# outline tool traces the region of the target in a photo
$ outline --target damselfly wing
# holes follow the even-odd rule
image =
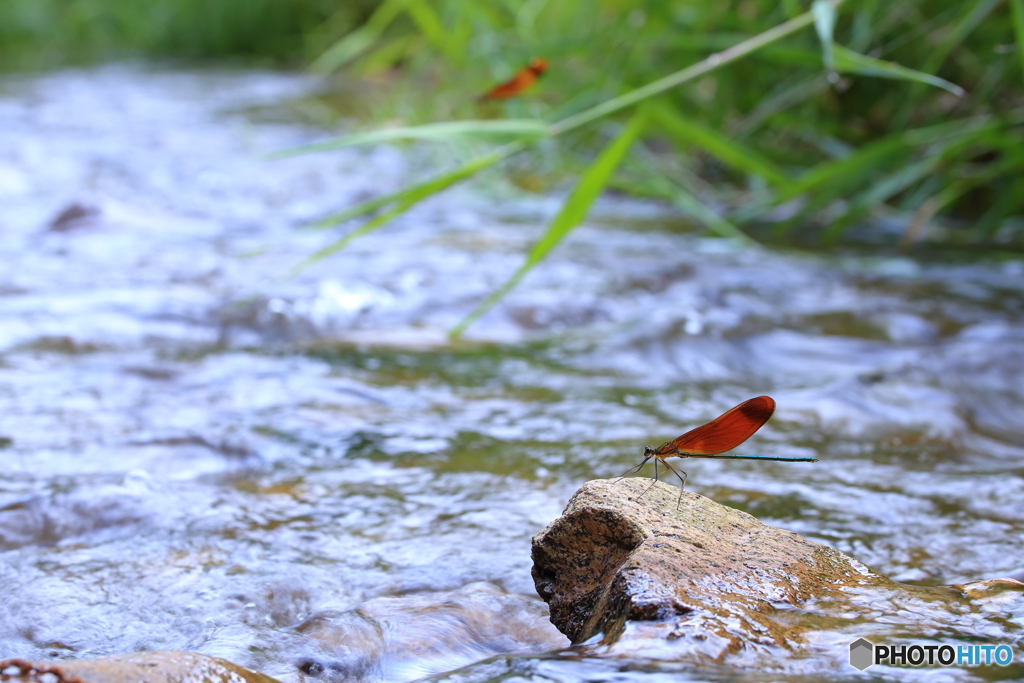
[[[656,448],[645,447],[643,462],[619,476],[620,478],[634,472],[638,472],[650,459],[655,458],[655,482],[658,481],[658,463],[662,464],[679,478],[681,483],[678,507],[687,476],[686,471],[678,470],[665,460],[671,457],[688,458],[692,457],[760,460],[794,462],[817,462],[817,458],[803,457],[766,456],[724,454],[742,444],[768,421],[775,412],[776,403],[770,396],[759,396],[743,402],[710,422],[689,431],[671,441],[667,442]],[[642,496],[653,487],[653,483],[640,495]]]
[[[744,442],[766,423],[774,413],[776,405],[775,400],[768,396],[759,396],[743,402],[706,424],[689,431],[653,450],[653,456],[660,458],[678,456],[709,456],[721,454],[738,446]]]

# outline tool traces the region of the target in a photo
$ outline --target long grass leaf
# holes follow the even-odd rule
[[[552,125],[551,135],[556,135],[583,125],[648,99],[663,92],[715,70],[796,32],[811,24],[814,20],[812,12],[808,11],[793,19],[776,26],[737,44],[700,62],[604,102],[584,111],[568,117]],[[826,0],[837,8],[845,0]]]
[[[872,20],[880,0],[862,0],[854,14],[851,30],[850,44],[852,49],[861,52],[868,50],[873,38],[873,31]]]
[[[400,61],[413,50],[422,37],[414,33],[410,33],[388,41],[380,40],[377,45],[365,53],[359,60],[358,71],[359,75],[367,75],[380,72],[391,67]]]
[[[966,38],[991,12],[1003,0],[976,0],[971,8],[942,39],[936,47],[929,51],[930,57],[923,67],[924,71],[931,73],[938,70],[952,50],[962,43]]]
[[[465,179],[522,149],[522,143],[512,143],[468,162],[454,170],[408,188],[389,196],[390,202],[396,202],[396,206],[327,246],[321,249],[294,267],[291,272],[292,276],[348,246],[352,241],[375,231],[423,200]],[[383,205],[378,200],[372,200],[377,202],[377,208]]]
[[[988,236],[996,232],[1000,227],[1004,218],[1014,210],[1020,208],[1022,204],[1021,198],[1024,193],[1024,177],[1018,176],[1007,181],[991,203],[989,208],[973,226],[973,230],[981,235]]]
[[[424,0],[406,0],[406,10],[428,41],[452,62],[457,64],[463,60],[459,47],[456,42],[450,39],[440,18],[431,6]]]
[[[748,236],[732,223],[706,206],[696,197],[674,184],[671,188],[666,188],[665,198],[684,213],[705,226],[707,230],[721,237],[728,238],[743,246],[753,246],[758,243]]]
[[[948,56],[988,15],[1002,0],[975,0],[970,9],[943,37],[929,52],[930,55],[922,67],[922,71],[930,74],[937,72]],[[893,127],[898,130],[905,128],[921,91],[921,86],[915,85],[908,92],[894,118]]]
[[[804,79],[774,95],[762,101],[752,110],[732,125],[729,130],[732,135],[742,137],[746,136],[755,130],[776,114],[818,95],[831,87],[826,75],[819,75],[808,79]]]
[[[631,189],[635,192],[642,188],[645,196],[659,197],[669,201],[685,215],[706,227],[708,231],[723,237],[731,239],[744,246],[752,246],[757,243],[744,233],[731,222],[720,216],[662,169],[657,158],[642,144],[633,146],[633,151],[626,159],[624,164],[627,169],[641,178],[640,183],[635,183]]]
[[[1024,79],[1024,0],[1010,0],[1010,4],[1012,9],[1012,19],[1015,37],[1017,45],[1017,52],[1021,62],[1021,78]]]
[[[792,18],[800,14],[801,8],[800,4],[798,0],[782,0],[782,6],[787,17]]]
[[[899,243],[900,249],[907,249],[924,237],[929,223],[936,214],[948,205],[956,200],[973,187],[973,184],[960,181],[952,183],[924,201],[911,218]]]
[[[852,154],[841,159],[825,161],[804,172],[796,181],[793,187],[779,196],[776,202],[784,203],[806,192],[816,192],[828,185],[847,186],[880,164],[905,153],[912,147],[901,135],[887,137],[862,147]]]
[[[854,199],[842,217],[836,220],[826,234],[826,241],[834,239],[854,220],[872,208],[926,176],[942,160],[970,147],[994,132],[1002,123],[978,117],[974,120],[955,121],[894,135],[865,147],[846,158],[820,165],[798,180],[798,186],[810,190],[811,199],[803,210],[806,215],[851,192],[858,186],[866,182],[871,184]],[[926,159],[909,164],[906,156],[914,153],[926,145]],[[885,169],[894,162],[898,169],[889,173]]]
[[[844,216],[831,224],[826,230],[823,236],[825,243],[831,243],[837,239],[851,223],[891,197],[909,187],[930,173],[942,159],[942,154],[936,153],[920,161],[905,166],[893,173],[874,181],[871,187],[852,201]]]
[[[691,144],[698,146],[724,163],[747,174],[760,176],[771,183],[783,187],[789,187],[794,183],[774,163],[747,146],[737,142],[715,130],[704,126],[686,118],[667,106],[661,105],[652,108],[652,119],[659,125],[659,130],[669,135],[678,143]]]
[[[814,0],[811,10],[814,16],[814,24],[821,44],[824,66],[829,71],[835,70],[834,44],[833,36],[836,19],[835,7],[830,3],[823,0]]]
[[[302,154],[320,152],[347,147],[405,140],[448,140],[458,138],[538,138],[547,136],[549,131],[548,124],[538,119],[500,119],[498,120],[469,120],[434,123],[416,126],[398,127],[345,136],[281,151],[273,153],[269,158],[278,158]]]
[[[419,184],[405,187],[395,192],[379,196],[360,203],[343,211],[327,216],[304,228],[310,230],[325,230],[357,217],[370,213],[378,209],[401,200],[408,191],[421,186],[432,181],[432,179]]]
[[[293,267],[289,276],[294,277],[309,267],[337,253],[359,238],[370,234],[390,222],[413,206],[417,202],[409,200],[404,200],[388,211],[374,218],[341,238],[317,251]]]
[[[820,163],[799,176],[790,190],[781,193],[775,203],[783,203],[805,193],[815,194],[817,204],[826,203],[860,181],[865,176],[878,171],[887,163],[924,145],[939,144],[947,145],[975,137],[1009,124],[983,116],[946,122],[901,133],[895,133],[860,148],[849,156]]]
[[[944,89],[958,96],[962,96],[966,93],[962,88],[942,78],[908,68],[892,62],[888,62],[857,53],[840,45],[834,45],[835,69],[843,73],[851,73],[882,78],[910,81],[930,85]]]
[[[345,65],[373,45],[404,8],[407,0],[385,0],[362,26],[339,39],[325,51],[311,64],[310,69],[316,73],[330,73]]]
[[[642,132],[647,122],[646,110],[642,108],[635,113],[619,135],[604,148],[599,156],[586,170],[575,188],[540,240],[534,247],[524,263],[508,280],[450,331],[451,337],[458,337],[474,322],[485,314],[513,288],[517,285],[528,272],[542,260],[574,228],[584,219],[590,208],[607,184],[609,179],[629,149]]]
[[[918,162],[906,164],[894,172],[880,178],[872,178],[872,185],[852,201],[844,216],[832,224],[826,233],[826,242],[839,236],[847,226],[864,214],[927,177],[944,161],[957,159],[966,149],[976,149],[988,139],[1004,137],[989,124],[969,126],[961,134],[932,141],[926,157]],[[989,164],[977,172],[973,178],[962,178],[942,192],[934,196],[926,202],[940,202],[935,207],[936,212],[958,196],[955,192],[966,192],[971,187],[990,182],[994,179],[1013,175],[1020,167],[1021,155],[1007,154],[998,161]],[[908,227],[908,234],[923,229],[917,222],[930,220],[927,214],[931,207],[921,208]],[[904,243],[912,239],[905,236]],[[911,137],[905,133],[904,138]]]

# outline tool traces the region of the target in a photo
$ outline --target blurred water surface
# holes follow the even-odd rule
[[[451,680],[765,680],[847,677],[846,653],[858,627],[824,629],[806,657],[761,673],[726,661],[696,666],[668,655],[620,657],[567,647],[533,590],[528,543],[586,479],[613,476],[639,461],[640,453],[754,395],[770,393],[780,404],[775,418],[742,448],[746,453],[817,456],[817,464],[687,462],[691,489],[848,553],[896,580],[934,586],[1024,572],[1024,264],[1019,255],[867,256],[853,251],[818,255],[742,249],[688,232],[657,206],[611,198],[461,343],[449,343],[445,332],[514,271],[559,201],[464,187],[426,203],[384,230],[291,280],[281,276],[331,238],[300,225],[408,180],[412,156],[387,147],[267,161],[266,154],[325,134],[259,113],[309,94],[316,84],[294,75],[254,72],[180,72],[121,66],[4,82],[0,102],[0,657],[75,658],[149,649],[186,649],[230,659],[290,682],[357,679],[403,681],[435,675]],[[892,636],[1019,642],[1024,612],[1019,598],[949,629],[894,623]]]

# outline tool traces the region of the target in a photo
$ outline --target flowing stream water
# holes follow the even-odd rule
[[[762,672],[721,661],[696,665],[672,657],[575,649],[551,625],[530,580],[530,538],[558,515],[574,490],[588,479],[613,477],[639,461],[642,452],[756,394],[775,396],[779,412],[742,450],[763,455],[815,456],[818,464],[688,461],[689,489],[840,550],[896,580],[931,587],[1024,573],[1024,261],[1019,253],[942,254],[915,258],[853,250],[813,253],[744,248],[690,231],[660,206],[610,198],[460,343],[445,333],[517,268],[561,201],[491,187],[462,187],[425,203],[377,233],[288,280],[292,267],[333,238],[302,225],[410,180],[415,156],[386,147],[268,160],[268,154],[327,134],[265,113],[314,91],[313,80],[265,72],[195,72],[113,66],[2,81],[0,102],[0,658],[80,658],[151,649],[180,649],[220,656],[291,683],[352,680],[550,681],[846,679],[847,646],[860,632],[837,616],[807,656]],[[1018,594],[954,633],[907,619],[902,636],[1011,644],[1020,663],[1024,605]],[[1010,671],[986,667],[946,671],[959,680],[992,680]],[[926,671],[888,670],[896,678],[924,677]]]

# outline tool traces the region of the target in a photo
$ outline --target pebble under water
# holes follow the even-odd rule
[[[889,679],[986,680],[1023,675],[1024,596],[1006,592],[950,622],[948,614],[913,610],[833,616],[799,658],[778,653],[772,667],[729,657],[697,661],[676,655],[669,644],[573,647],[549,622],[530,578],[530,538],[559,514],[572,492],[588,479],[613,477],[640,461],[641,453],[754,395],[771,394],[780,406],[774,418],[741,449],[752,454],[818,457],[818,464],[687,461],[688,489],[835,548],[899,581],[929,587],[1024,574],[1024,259],[1014,254],[917,258],[744,249],[682,229],[662,206],[610,198],[504,301],[455,344],[445,333],[517,268],[560,202],[496,188],[456,188],[290,280],[289,269],[333,238],[301,226],[412,179],[417,157],[386,147],[268,160],[266,154],[327,135],[295,123],[254,115],[309,94],[317,84],[295,75],[257,72],[189,72],[117,66],[3,81],[0,98],[0,658],[82,658],[153,649],[183,649],[225,658],[290,683],[355,680],[537,681],[838,680],[858,675],[847,663],[848,643],[865,634],[897,642],[1010,643],[1018,668],[884,669]]]

